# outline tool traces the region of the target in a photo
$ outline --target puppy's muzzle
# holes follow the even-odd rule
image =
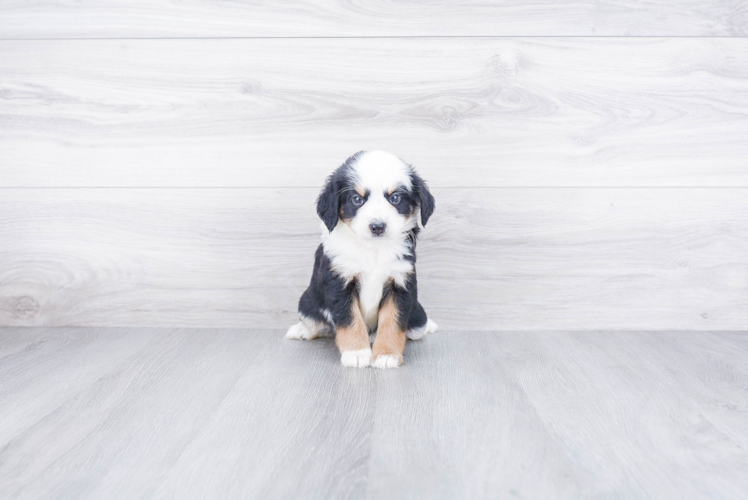
[[[384,233],[386,228],[386,224],[383,222],[374,222],[369,225],[369,227],[373,235],[376,237],[382,236]]]

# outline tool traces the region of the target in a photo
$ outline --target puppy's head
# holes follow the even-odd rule
[[[317,213],[331,232],[340,223],[346,224],[360,238],[370,240],[401,238],[406,233],[416,227],[419,214],[421,223],[424,227],[435,208],[435,202],[425,183],[410,166],[392,154],[381,151],[362,151],[353,155],[329,177],[318,199]]]

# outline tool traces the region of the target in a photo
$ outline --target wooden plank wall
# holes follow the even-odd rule
[[[741,2],[486,2],[229,3],[225,2],[54,2],[11,1],[0,4],[0,325],[101,326],[162,326],[284,328],[293,321],[296,300],[308,281],[319,232],[313,201],[326,174],[359,149],[386,149],[414,164],[434,188],[438,209],[423,235],[419,256],[420,289],[425,307],[444,329],[745,329],[748,321],[748,44],[748,6]]]
[[[193,0],[189,2],[175,2],[171,0],[50,0],[43,2],[24,0],[4,0],[0,8],[0,35],[4,38],[77,38],[264,37],[495,36],[748,36],[748,6],[740,0],[709,2],[701,0],[492,0],[428,0],[412,1],[358,0],[354,2],[325,2],[320,0],[248,1]]]

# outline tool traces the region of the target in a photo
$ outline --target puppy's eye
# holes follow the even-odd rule
[[[359,206],[361,206],[362,205],[364,201],[362,197],[359,195],[354,195],[351,197],[351,201],[354,205]]]
[[[397,193],[393,193],[389,198],[390,203],[394,205],[394,204],[398,204],[401,200],[401,195]]]

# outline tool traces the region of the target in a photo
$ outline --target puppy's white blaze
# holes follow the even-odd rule
[[[364,350],[348,351],[341,352],[341,364],[347,367],[357,367],[362,368],[370,366],[372,351],[371,349],[362,349]]]
[[[399,214],[396,209],[385,197],[385,191],[370,190],[370,194],[365,204],[357,211],[356,215],[351,221],[351,226],[353,230],[360,238],[369,242],[372,247],[384,246],[394,240],[402,240],[405,233],[417,226],[417,219],[411,215],[406,218]],[[383,235],[376,237],[372,235],[369,225],[375,222],[382,222],[387,225]]]
[[[389,189],[394,186],[400,184],[404,186],[408,189],[412,188],[410,176],[410,167],[399,158],[391,153],[384,151],[370,151],[363,154],[358,158],[352,171],[353,178],[351,180],[363,187],[372,190],[382,191]]]
[[[398,357],[391,355],[380,355],[372,362],[371,366],[381,369],[396,368],[400,366],[400,361]]]

